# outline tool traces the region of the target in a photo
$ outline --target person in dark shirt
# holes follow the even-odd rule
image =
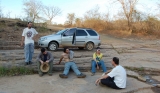
[[[40,53],[37,58],[38,63],[37,61],[38,65],[38,70],[39,76],[43,76],[44,73],[41,71],[40,67],[42,64],[46,64],[46,62],[49,66],[49,70],[48,73],[51,77],[52,75],[53,61],[54,60],[52,54],[51,53],[46,51],[45,48],[42,48]]]

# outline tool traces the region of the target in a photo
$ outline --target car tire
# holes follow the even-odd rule
[[[58,44],[55,42],[51,42],[48,47],[49,50],[54,51],[58,49]]]
[[[91,42],[89,42],[87,43],[85,48],[90,51],[94,49],[94,44]]]
[[[78,49],[83,50],[85,48],[83,47],[78,47]]]

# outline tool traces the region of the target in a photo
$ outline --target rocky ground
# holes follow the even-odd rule
[[[58,74],[62,72],[64,64],[58,65],[53,65],[54,72],[53,76],[50,76],[46,75],[40,78],[37,74],[33,75],[18,76],[10,77],[0,77],[0,93],[50,93],[54,92],[59,93],[99,93],[154,93],[159,93],[160,89],[160,88],[156,87],[155,86],[160,83],[160,67],[159,69],[160,61],[160,57],[159,59],[160,53],[160,40],[141,40],[122,38],[118,38],[105,35],[101,35],[102,44],[101,46],[101,50],[104,55],[104,58],[103,58],[108,69],[111,69],[112,67],[111,63],[112,57],[116,56],[120,58],[120,64],[126,68],[128,77],[127,82],[127,88],[125,89],[120,90],[116,90],[109,88],[105,86],[102,87],[94,85],[94,81],[99,77],[101,76],[102,72],[101,70],[98,71],[95,76],[91,76],[90,70],[90,66],[91,66],[90,62],[92,58],[92,55],[95,50],[91,51],[72,49],[75,53],[75,61],[81,71],[87,75],[88,76],[84,79],[78,79],[73,72],[70,73],[68,79],[63,79],[59,78]],[[14,49],[12,50],[0,50],[0,61],[1,65],[8,67],[15,66],[24,66],[24,53],[23,49]],[[36,71],[37,70],[36,63],[36,57],[39,52],[39,49],[35,49],[35,53],[33,59],[34,64],[26,67],[32,68]],[[59,61],[59,58],[62,52],[62,49],[58,49],[60,50],[54,52],[52,51],[51,51],[55,58],[54,63]]]

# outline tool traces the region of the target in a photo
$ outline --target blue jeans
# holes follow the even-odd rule
[[[63,74],[68,75],[70,68],[72,68],[72,70],[77,74],[75,75],[80,75],[81,73],[78,69],[78,68],[74,62],[67,62],[65,63],[65,67],[63,73]]]
[[[34,44],[32,43],[27,43],[29,44],[25,44],[24,51],[25,51],[24,56],[25,54],[25,62],[29,62],[30,61],[31,62],[32,61],[32,57],[34,53]]]
[[[99,65],[97,66],[101,66],[103,71],[103,72],[107,72],[107,70],[103,60],[100,61],[96,64],[97,63],[93,60],[92,59],[92,63],[91,66],[92,64],[91,71],[93,73],[97,72],[96,71],[97,64]]]

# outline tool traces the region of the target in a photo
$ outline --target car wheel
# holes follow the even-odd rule
[[[58,49],[58,44],[55,42],[51,42],[48,47],[49,50],[54,51]]]
[[[81,50],[83,50],[85,48],[83,47],[77,47]]]
[[[88,42],[86,45],[86,49],[90,51],[93,50],[94,46],[95,45],[91,42]]]

